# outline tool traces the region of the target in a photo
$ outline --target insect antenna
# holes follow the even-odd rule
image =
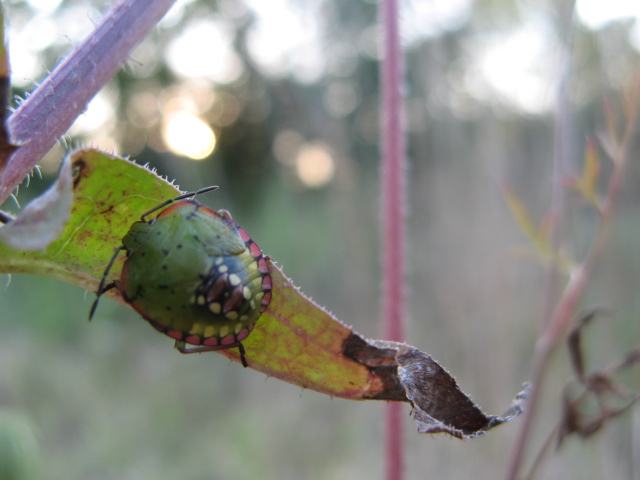
[[[193,192],[189,192],[170,199],[156,206],[142,215],[141,218],[142,221],[146,221],[145,217],[158,210],[174,202],[182,199],[195,197],[197,195],[205,193],[220,188],[217,186],[209,186]]]

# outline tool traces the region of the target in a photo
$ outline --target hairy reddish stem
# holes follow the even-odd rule
[[[404,342],[405,276],[405,151],[403,125],[403,101],[401,88],[403,75],[403,69],[398,20],[399,16],[399,8],[397,0],[383,0],[380,5],[380,16],[383,29],[383,44],[384,54],[381,66],[382,100],[382,173],[381,177],[382,199],[383,269],[382,302],[384,339]],[[386,480],[401,480],[403,476],[403,425],[402,404],[395,402],[385,406],[385,442]]]
[[[382,143],[383,149],[382,172],[382,204],[383,254],[383,304],[384,336],[386,340],[404,342],[404,297],[405,267],[404,263],[405,241],[405,170],[403,123],[403,105],[401,89],[402,65],[399,41],[396,0],[384,0],[382,3],[385,35],[384,40],[386,54],[382,63]]]
[[[0,205],[5,200],[23,179],[27,176],[37,163],[54,145],[57,139],[64,135],[77,117],[83,112],[94,95],[111,79],[139,42],[143,40],[176,0],[122,0],[107,13],[92,33],[69,54],[7,120],[13,142],[22,145],[11,157],[2,175],[2,182],[0,186]]]

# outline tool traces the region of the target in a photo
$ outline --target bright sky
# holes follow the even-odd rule
[[[243,65],[232,47],[233,33],[228,15],[239,15],[250,9],[256,17],[248,32],[249,53],[263,73],[276,78],[290,75],[301,83],[314,83],[327,72],[345,77],[328,85],[324,99],[325,108],[337,118],[357,109],[359,89],[348,77],[355,54],[377,57],[377,28],[361,32],[361,44],[338,48],[322,35],[328,25],[322,25],[324,0],[307,0],[303,3],[291,0],[235,0],[234,11],[190,19],[187,27],[170,42],[165,56],[170,68],[185,81],[199,79],[210,83],[211,91],[215,93],[215,86],[235,81],[243,74]],[[470,94],[480,98],[496,97],[522,111],[534,114],[549,111],[555,81],[553,29],[542,16],[534,11],[523,24],[515,26],[511,32],[482,37],[470,47],[468,52],[469,70],[464,86]],[[14,84],[29,87],[45,74],[37,53],[53,43],[71,46],[83,40],[101,14],[91,5],[80,2],[56,12],[61,0],[26,0],[33,10],[32,16],[10,16],[10,51]],[[474,0],[402,0],[401,26],[405,45],[411,46],[418,40],[459,27],[468,19]],[[215,148],[215,133],[200,113],[186,109],[163,113],[162,124],[165,144],[178,154],[191,158],[203,158]],[[640,0],[577,0],[576,13],[581,22],[593,29],[600,29],[609,22],[620,19],[636,20],[631,40],[640,51]],[[331,154],[317,144],[300,149],[296,165],[300,176],[313,170],[317,175],[310,183],[320,184],[333,175],[333,168],[327,161]],[[98,95],[75,127],[76,131],[97,130],[113,123],[113,113],[108,95]],[[161,24],[166,29],[184,17],[192,0],[180,0]],[[231,3],[222,2],[220,8],[229,10]],[[307,168],[313,164],[321,165],[315,170]]]
[[[303,3],[286,0],[244,0],[256,14],[256,21],[248,31],[248,47],[254,59],[267,75],[278,77],[291,73],[300,82],[315,82],[325,72],[325,56],[320,44],[321,26],[318,21],[322,16],[321,8],[323,2],[319,0],[308,0]]]
[[[485,87],[480,86],[480,91],[484,93],[488,89],[494,90],[502,99],[522,111],[533,114],[546,112],[552,107],[553,87],[555,83],[554,70],[557,64],[554,52],[553,31],[544,19],[533,17],[518,28],[507,34],[499,34],[472,47],[471,60],[481,75],[481,79],[470,74],[467,79],[469,92],[478,92],[477,83],[484,81]]]
[[[190,22],[181,34],[169,44],[166,54],[166,60],[173,71],[186,78],[207,78],[217,83],[230,83],[238,79],[243,71],[242,62],[232,48],[233,34],[232,26],[225,23],[221,20],[213,19],[201,19],[197,18]],[[204,44],[207,48],[202,48]]]
[[[320,41],[323,27],[318,21],[322,16],[323,0],[308,0],[302,4],[289,0],[245,0],[242,9],[250,8],[257,18],[248,35],[250,53],[264,73],[275,77],[291,74],[300,82],[315,82],[327,69],[327,56]],[[488,86],[510,100],[514,105],[527,111],[544,110],[545,78],[550,72],[543,65],[548,59],[550,46],[547,26],[534,18],[507,35],[488,39],[478,47],[476,62]],[[52,43],[75,43],[85,36],[99,15],[90,5],[79,4],[66,8],[54,18],[53,13],[62,0],[28,0],[36,15],[23,20],[11,34],[10,50],[15,84],[27,86],[43,71],[36,53]],[[230,83],[242,75],[242,66],[231,45],[232,29],[220,16],[215,18],[194,18],[188,27],[170,43],[166,57],[172,69],[184,78],[205,77],[216,83]],[[456,28],[468,18],[473,0],[404,0],[401,20],[404,40],[408,45],[422,37],[436,35],[447,29]],[[591,28],[600,28],[608,22],[623,18],[634,19],[640,25],[640,0],[577,0],[576,11],[580,20]],[[164,23],[172,23],[184,15],[191,0],[180,0]],[[634,40],[640,50],[640,26],[636,26]]]
[[[578,0],[576,4],[576,10],[581,21],[591,28],[600,28],[610,21],[621,19],[635,19],[636,23],[640,21],[640,3],[636,0]]]

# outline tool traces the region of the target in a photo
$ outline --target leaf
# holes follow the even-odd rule
[[[69,156],[73,172],[73,204],[70,217],[60,236],[43,251],[22,252],[7,245],[0,245],[0,270],[4,273],[28,273],[62,280],[95,292],[102,277],[105,267],[122,238],[142,213],[179,193],[176,188],[147,169],[127,160],[111,156],[95,150],[78,150]],[[401,388],[390,389],[389,371],[381,375],[342,354],[343,344],[354,335],[353,331],[302,295],[271,261],[269,267],[273,284],[273,295],[269,310],[263,314],[251,335],[243,342],[252,368],[284,380],[331,395],[354,399],[375,398],[406,400]],[[124,261],[122,255],[114,264],[110,281],[118,278]],[[115,288],[104,295],[123,302]],[[238,359],[235,349],[220,352],[231,358]]]
[[[72,179],[69,158],[65,157],[61,166],[59,177],[52,187],[39,197],[30,202],[15,219],[11,220],[9,224],[0,229],[0,240],[18,250],[43,250],[60,235],[69,216],[72,202]]]
[[[588,140],[586,145],[583,170],[581,177],[575,177],[570,179],[567,183],[569,187],[579,193],[599,212],[601,212],[600,204],[597,193],[597,184],[600,174],[600,162],[596,146],[593,140]]]
[[[585,196],[591,200],[595,200],[597,182],[600,172],[600,163],[596,147],[593,141],[589,140],[586,146],[583,175],[582,180]]]
[[[22,252],[7,245],[0,244],[0,270],[4,273],[28,273],[57,279],[95,291],[109,253],[120,243],[130,224],[139,219],[140,213],[160,199],[175,196],[176,189],[144,168],[125,160],[114,158],[94,150],[80,150],[68,155],[72,171],[72,203],[70,215],[60,235],[44,251]]]
[[[513,190],[505,186],[504,191],[508,206],[514,218],[523,232],[529,239],[536,248],[543,256],[548,257],[551,250],[547,238],[542,235],[523,203]]]
[[[475,435],[507,420],[485,415],[458,389],[454,379],[429,356],[408,345],[379,341],[366,340],[302,294],[270,259],[267,263],[272,283],[272,300],[250,335],[242,342],[250,368],[297,385],[330,395],[353,400],[373,399],[412,402],[416,413],[419,409],[444,426],[438,429],[421,429],[426,433],[445,432],[459,437]],[[79,150],[69,156],[73,170],[73,203],[70,217],[60,236],[43,251],[21,252],[6,245],[0,245],[0,271],[5,273],[20,272],[52,277],[83,287],[95,293],[115,248],[121,245],[121,239],[141,214],[179,193],[176,188],[147,169],[127,160],[111,156],[95,150]],[[437,381],[448,388],[437,388],[420,374],[428,369],[437,369]],[[124,261],[122,256],[115,261],[108,282],[118,278]],[[237,348],[217,352],[239,362]],[[104,296],[123,302],[117,289],[110,289]],[[473,421],[465,420],[469,411]],[[445,407],[429,408],[431,404]]]
[[[537,226],[525,206],[516,193],[512,191],[509,187],[505,186],[504,189],[506,201],[512,215],[525,235],[526,235],[537,252],[542,258],[554,262],[566,272],[570,272],[573,266],[571,261],[552,248],[548,238],[549,227],[548,220],[544,222],[541,227]]]

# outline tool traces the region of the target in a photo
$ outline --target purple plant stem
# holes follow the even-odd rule
[[[405,274],[405,141],[403,133],[403,99],[402,92],[403,66],[398,22],[399,14],[397,0],[383,0],[380,4],[380,16],[383,29],[383,44],[384,54],[381,66],[382,100],[382,173],[381,178],[382,200],[383,266],[383,294],[382,303],[384,339],[404,342]],[[397,401],[386,405],[385,416],[385,471],[387,480],[401,480],[404,474],[403,461],[403,405]]]
[[[77,117],[83,112],[94,95],[111,79],[139,42],[144,39],[176,0],[122,0],[107,13],[91,34],[70,53],[7,120],[13,142],[23,146],[12,155],[3,173],[0,188],[0,205],[5,200],[23,179],[27,176],[37,163],[54,145],[57,139],[64,135]]]

